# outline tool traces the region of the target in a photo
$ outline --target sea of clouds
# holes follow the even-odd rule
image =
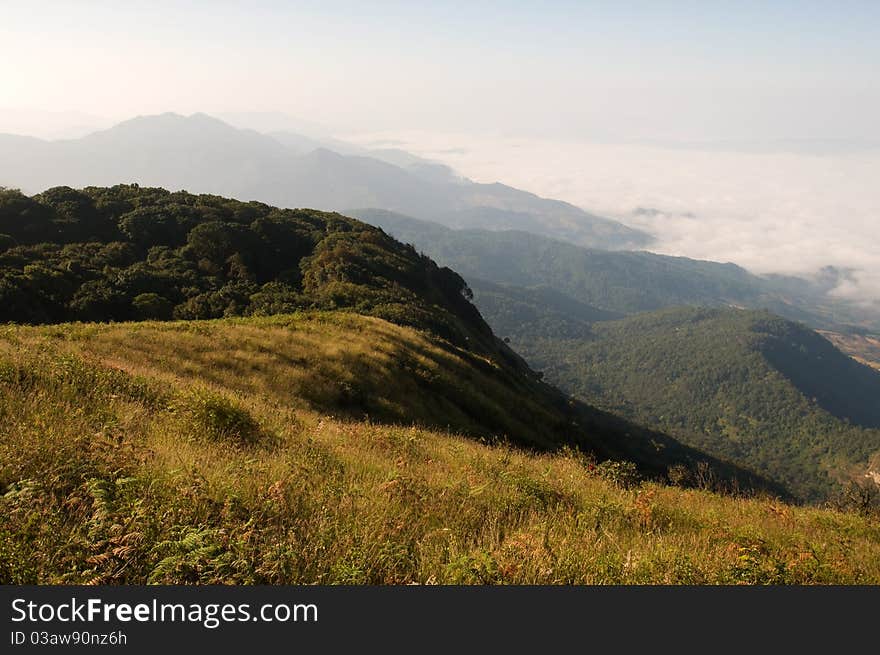
[[[863,302],[880,303],[880,148],[801,143],[686,146],[646,144],[602,144],[540,139],[408,132],[359,135],[347,138],[375,147],[397,147],[447,164],[463,175],[481,183],[498,181],[545,196],[565,200],[596,214],[605,215],[654,234],[659,241],[650,249],[661,253],[736,263],[754,272],[812,275],[826,265],[852,270],[832,293]]]

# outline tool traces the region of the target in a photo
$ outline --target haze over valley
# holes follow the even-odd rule
[[[880,189],[876,182],[880,169],[880,142],[802,139],[757,141],[655,142],[606,143],[507,136],[409,132],[350,135],[352,140],[378,148],[390,144],[430,159],[442,160],[467,177],[482,182],[498,180],[544,196],[561,199],[656,236],[649,249],[655,252],[739,264],[753,272],[814,275],[828,265],[847,272],[833,291],[835,295],[877,305],[880,300]]]

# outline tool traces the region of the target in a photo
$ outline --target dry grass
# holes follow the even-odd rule
[[[11,583],[454,583],[669,583],[673,584],[794,583],[880,583],[880,525],[875,518],[817,508],[788,506],[771,499],[725,497],[708,492],[647,483],[625,489],[608,481],[579,453],[539,455],[501,445],[491,446],[441,428],[442,416],[481,386],[477,400],[501,405],[510,399],[466,357],[411,330],[350,315],[321,315],[191,323],[4,328],[0,337],[0,519],[0,582]],[[461,426],[475,421],[468,408],[457,410]],[[426,392],[432,382],[444,390],[439,400]],[[453,379],[470,374],[456,396]],[[404,424],[405,416],[417,416],[422,427]]]
[[[843,352],[847,354],[857,361],[880,371],[880,336],[849,334],[844,334],[836,332],[819,330],[818,332],[824,336]]]

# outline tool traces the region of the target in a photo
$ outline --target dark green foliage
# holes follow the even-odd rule
[[[137,295],[132,301],[132,306],[136,317],[141,320],[167,320],[171,318],[173,310],[173,304],[167,299],[156,293],[150,292]]]
[[[595,468],[595,472],[600,476],[618,486],[625,489],[631,488],[637,485],[640,479],[637,467],[632,462],[615,460],[607,460],[602,462]],[[681,465],[673,465],[677,467],[681,467]]]
[[[281,210],[256,202],[244,203],[219,197],[121,185],[110,188],[53,188],[31,198],[14,191],[0,191],[0,322],[45,323],[79,320],[95,321],[203,319],[254,314],[272,314],[310,308],[351,309],[431,331],[458,344],[491,351],[496,347],[493,335],[468,300],[471,294],[461,277],[376,229],[344,216],[310,210]]]
[[[769,317],[764,320],[756,321],[753,327],[753,331],[764,336],[761,342],[761,351],[769,362],[792,382],[806,397],[810,398],[826,411],[843,420],[866,427],[880,428],[880,373],[848,357],[844,357],[827,339],[802,325],[774,317]]]
[[[802,498],[826,497],[838,481],[865,470],[865,464],[880,447],[880,432],[877,421],[880,374],[844,356],[817,333],[766,312],[689,308],[640,315],[620,321],[593,324],[591,333],[585,338],[563,339],[535,337],[514,339],[512,343],[532,364],[546,370],[550,381],[584,400],[671,435],[699,449],[750,468],[782,483]]]
[[[26,196],[18,191],[0,188],[0,233],[4,234],[6,243],[10,242],[16,245],[23,242],[30,243],[42,240],[50,234],[50,223],[52,212],[48,207]]]
[[[188,433],[197,438],[206,438],[211,441],[226,442],[239,446],[254,445],[265,437],[260,426],[247,410],[231,400],[227,396],[205,389],[197,389],[185,394],[172,404],[172,410],[180,419],[183,433]]]

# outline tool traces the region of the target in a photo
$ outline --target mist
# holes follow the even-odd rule
[[[873,303],[880,299],[880,187],[876,183],[880,169],[880,148],[869,142],[819,141],[680,144],[611,144],[528,138],[482,138],[471,135],[416,132],[347,135],[349,139],[378,148],[387,143],[448,164],[462,174],[479,182],[501,181],[549,197],[558,198],[654,234],[658,238],[649,250],[667,254],[737,263],[754,272],[813,275],[828,265],[852,271],[832,293]]]

